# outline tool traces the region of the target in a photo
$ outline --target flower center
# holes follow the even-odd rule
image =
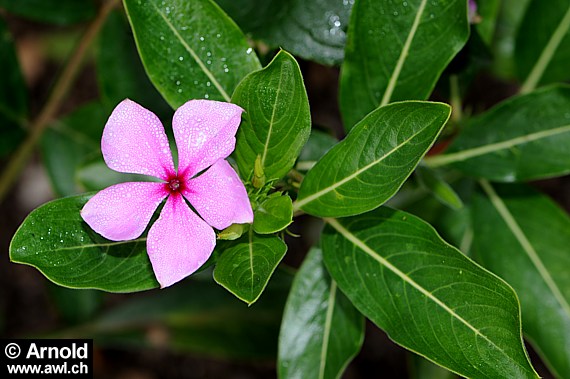
[[[171,193],[180,191],[181,183],[179,179],[175,177],[175,178],[170,179],[167,185]]]

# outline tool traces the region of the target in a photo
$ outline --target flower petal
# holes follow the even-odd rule
[[[195,178],[188,181],[184,189],[184,195],[207,223],[219,230],[223,229],[234,223],[249,223],[253,222],[253,213],[246,189],[235,171],[226,160],[221,160],[210,167],[207,171]]]
[[[208,225],[193,212],[189,208],[180,194],[173,194],[168,198],[159,218],[149,230],[147,242],[147,250],[156,277],[162,288],[167,287],[181,280],[194,272],[208,260],[215,246],[215,234],[212,228]]]
[[[103,133],[101,145],[103,156],[108,166],[115,171],[148,175],[166,180],[174,171],[172,157],[167,137],[160,121],[156,115],[133,101],[126,99],[119,104],[113,111],[106,124]]]
[[[82,219],[96,232],[109,240],[120,241],[134,239],[140,236],[144,231],[157,207],[168,194],[163,183],[147,182],[128,182],[111,186],[99,192],[88,201],[81,211]]]
[[[236,105],[229,103],[207,100],[191,100],[180,107],[175,113],[173,119],[173,128],[177,146],[179,162],[178,169],[179,175],[191,177],[221,159],[225,159],[235,149],[235,135],[241,120],[243,109]]]

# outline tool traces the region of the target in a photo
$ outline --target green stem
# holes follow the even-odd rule
[[[97,16],[88,27],[71,56],[56,83],[48,99],[38,115],[30,125],[29,133],[26,139],[19,147],[8,162],[5,169],[0,176],[0,202],[2,202],[27,163],[43,133],[50,122],[59,110],[69,91],[89,47],[100,30],[110,11],[116,7],[120,0],[109,0],[102,5]]]
[[[534,90],[539,83],[546,69],[550,63],[562,41],[570,28],[570,7],[569,7],[542,52],[520,89],[520,94],[525,94]]]
[[[452,108],[451,120],[456,124],[459,123],[462,118],[462,105],[459,87],[458,76],[456,75],[450,75],[450,101]]]

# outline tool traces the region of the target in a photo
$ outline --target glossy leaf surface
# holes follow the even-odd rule
[[[379,106],[402,100],[423,100],[428,98],[440,74],[455,55],[467,41],[469,30],[467,19],[466,0],[445,0],[441,1],[415,0],[396,2],[369,0],[356,1],[353,7],[350,21],[345,59],[342,68],[340,86],[340,105],[346,131],[350,129],[367,114]]]
[[[48,203],[35,210],[27,217],[14,236],[10,246],[10,258],[12,262],[25,264],[35,267],[54,283],[71,288],[91,288],[114,292],[128,292],[139,291],[158,287],[146,250],[146,237],[130,241],[116,242],[107,240],[92,231],[80,216],[80,210],[90,197],[89,194],[55,200]]]
[[[520,181],[551,177],[570,173],[570,111],[564,111],[570,109],[570,86],[553,86],[507,100],[479,116],[472,119],[468,126],[460,132],[445,154],[424,160],[433,167],[449,164],[470,175],[503,182]]]
[[[241,176],[246,179],[252,177],[255,161],[259,154],[266,179],[280,179],[292,168],[296,159],[309,136],[311,124],[309,105],[299,66],[293,57],[285,51],[280,51],[270,64],[262,70],[252,73],[243,80],[236,89],[231,101],[245,109],[243,116],[243,121],[238,131],[236,147],[234,154]]]
[[[188,100],[196,98],[206,98],[214,100],[228,101],[239,81],[248,73],[261,68],[257,57],[247,43],[246,38],[232,20],[211,0],[150,0],[146,1],[134,0],[123,0],[133,30],[139,53],[150,79],[161,94],[173,108],[177,108]]]
[[[513,289],[499,278],[482,268],[441,239],[429,224],[407,213],[386,208],[380,208],[367,214],[341,219],[330,219],[321,237],[325,263],[332,277],[358,310],[386,332],[393,341],[460,375],[471,378],[538,378],[528,359],[522,341],[519,303]]]
[[[473,204],[474,252],[484,265],[511,284],[518,293],[522,307],[523,330],[526,336],[548,364],[549,368],[560,378],[570,377],[570,356],[567,351],[570,341],[570,277],[567,272],[570,265],[570,219],[566,213],[545,196],[523,185],[492,185],[483,181],[483,193],[477,195]]]
[[[393,196],[412,172],[421,158],[432,145],[449,117],[450,109],[448,105],[440,103],[416,102],[401,102],[378,108],[359,123],[344,140],[328,151],[308,173],[302,182],[298,198],[293,207],[317,216],[335,217],[354,215],[376,208]]]
[[[354,0],[320,0],[316,1],[294,0],[269,1],[263,0],[248,0],[244,1],[224,0],[217,0],[218,4],[236,21],[245,32],[250,32],[255,38],[260,39],[272,47],[281,47],[298,56],[324,64],[339,64],[343,58],[349,16]]]
[[[277,232],[282,230],[292,223],[293,211],[291,198],[287,195],[277,194],[269,197],[256,208],[254,212],[254,221],[252,226],[255,232],[261,234],[268,234]]]
[[[364,336],[364,318],[340,291],[336,283],[332,281],[323,263],[322,252],[319,248],[312,248],[296,275],[286,305],[279,340],[278,371],[280,378],[339,378],[349,362],[360,350]]]
[[[257,235],[251,231],[234,242],[223,253],[217,261],[214,273],[214,280],[241,300],[250,305],[258,300],[277,266],[287,251],[287,245],[279,238],[273,235],[269,236]]]

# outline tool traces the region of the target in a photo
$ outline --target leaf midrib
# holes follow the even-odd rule
[[[438,167],[453,163],[462,161],[503,150],[519,145],[521,145],[545,138],[547,138],[568,132],[570,132],[570,125],[565,125],[555,128],[546,130],[524,135],[507,140],[493,143],[459,151],[454,153],[440,155],[438,156],[425,158],[424,163],[431,167]]]
[[[400,74],[404,64],[404,62],[407,57],[413,40],[417,31],[419,24],[427,3],[427,0],[422,0],[419,7],[413,23],[405,42],[395,67],[389,80],[388,84],[381,101],[380,106],[383,106],[389,103],[393,93]]]
[[[69,250],[82,250],[88,248],[94,248],[94,247],[98,248],[103,247],[108,249],[109,247],[114,246],[126,244],[135,244],[139,242],[144,242],[148,238],[144,237],[136,239],[132,240],[120,241],[98,244],[92,244],[80,245],[68,246],[51,250],[45,250],[37,251],[39,255],[39,253],[53,252],[57,252]],[[21,263],[20,261],[14,260],[12,261],[16,262]],[[27,256],[31,254],[26,254]]]
[[[333,218],[326,218],[325,221],[340,233],[345,238],[351,242],[383,266],[391,271],[426,297],[442,308],[446,312],[466,326],[475,333],[475,335],[479,336],[500,352],[512,362],[526,371],[527,369],[511,357],[501,348],[479,330],[451,309],[446,304],[424,288],[407,275],[401,271],[367,245],[338,222],[338,220]]]
[[[273,106],[271,118],[269,124],[269,128],[264,146],[262,155],[261,160],[262,167],[265,167],[265,162],[267,154],[269,147],[270,140],[273,132],[273,128],[275,120],[277,105],[279,97],[281,90],[281,85],[284,73],[284,69],[280,70],[279,80],[278,84],[276,88],[276,93],[275,100]]]
[[[555,30],[548,42],[542,51],[538,59],[521,87],[520,92],[523,94],[533,91],[536,87],[557,50],[557,49],[567,33],[570,27],[570,7],[568,7],[567,11]]]
[[[541,277],[545,283],[552,292],[555,298],[570,319],[570,304],[569,304],[544,265],[537,252],[513,216],[504,202],[496,192],[490,183],[485,180],[478,181],[491,202],[511,232],[517,240],[535,267]]]
[[[188,44],[179,33],[178,31],[166,16],[157,6],[154,2],[151,2],[151,5],[155,8],[156,12],[160,15],[167,25],[175,35],[185,49],[192,57],[214,85],[226,102],[231,102],[231,99],[224,89],[215,77],[213,73],[209,70],[196,53]]]
[[[358,177],[358,176],[372,167],[380,163],[385,159],[408,143],[413,139],[419,135],[420,133],[424,132],[427,126],[422,128],[405,140],[400,143],[376,160],[373,161],[350,175],[315,193],[305,198],[298,200],[293,203],[293,208],[294,212],[298,211],[305,205],[332,191],[350,181]]]
[[[326,362],[326,357],[328,353],[329,342],[331,330],[332,322],[332,318],[336,301],[336,291],[337,285],[335,281],[331,279],[331,283],[329,291],[329,297],[327,303],[327,309],[324,328],[323,333],[323,339],[321,349],[319,371],[318,379],[323,379],[325,374]]]

